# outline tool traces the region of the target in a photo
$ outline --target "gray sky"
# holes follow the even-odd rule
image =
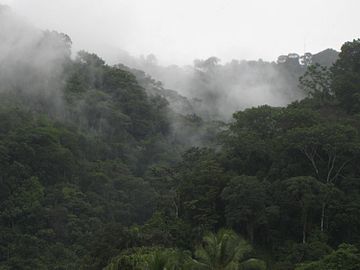
[[[189,64],[196,58],[204,58],[215,55],[225,61],[233,59],[253,59],[276,60],[278,55],[293,52],[304,53],[304,46],[307,51],[316,52],[331,47],[339,50],[343,42],[360,37],[360,0],[354,0],[162,0],[0,0],[0,3],[7,4],[16,12],[38,27],[45,29],[57,30],[69,34],[73,40],[75,49],[84,49],[95,52],[103,56],[114,54],[117,48],[121,48],[135,55],[154,53],[163,64]]]

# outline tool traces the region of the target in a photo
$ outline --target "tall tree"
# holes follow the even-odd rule
[[[341,106],[347,111],[351,113],[356,113],[360,112],[360,44],[360,38],[351,42],[347,42],[342,46],[339,58],[334,65],[332,69],[333,76],[332,87],[335,93],[337,98],[340,102]]]
[[[316,63],[317,64],[311,65],[308,67],[304,75],[299,78],[300,88],[307,94],[311,97],[318,101],[322,105],[328,103],[333,100],[333,92],[331,87],[331,83],[332,75],[330,70],[328,67],[322,66]]]
[[[347,166],[352,162],[356,160],[360,147],[357,131],[352,127],[348,125],[336,124],[318,124],[320,125],[302,128],[295,128],[289,131],[286,136],[284,142],[288,144],[287,149],[294,149],[302,154],[308,162],[312,169],[314,177],[316,178],[330,187],[340,178],[342,177]],[[322,206],[321,223],[321,231],[325,230],[324,229],[325,211],[329,197],[325,196]]]
[[[222,205],[220,197],[221,192],[226,183],[226,175],[223,171],[223,169],[217,160],[214,151],[209,149],[204,149],[192,148],[184,154],[184,161],[179,165],[177,178],[180,183],[178,189],[180,203],[179,216],[189,222],[194,226],[194,229],[199,229],[200,231],[211,230],[220,226],[222,221]]]
[[[265,209],[266,193],[264,184],[255,177],[247,176],[239,176],[230,181],[223,191],[221,196],[225,202],[225,214],[228,225],[238,228],[245,224],[246,232],[251,243],[253,244],[255,231],[259,224],[264,223],[265,215]]]
[[[308,221],[309,211],[311,208],[315,208],[320,201],[323,185],[316,179],[312,177],[302,176],[298,177],[294,177],[289,179],[284,182],[286,191],[291,199],[296,201],[299,206],[301,210],[302,234],[302,242],[306,243],[307,234],[308,228]]]
[[[359,250],[354,246],[345,244],[341,244],[337,250],[326,256],[320,260],[316,262],[307,263],[299,266],[294,270],[355,270],[360,269],[360,255]]]

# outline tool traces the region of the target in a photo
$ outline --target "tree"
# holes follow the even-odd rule
[[[214,56],[209,58],[205,60],[200,60],[198,59],[194,61],[194,66],[197,71],[206,72],[212,72],[215,67],[217,66],[220,61],[220,59]]]
[[[101,269],[107,265],[108,261],[112,258],[116,256],[123,250],[127,248],[131,247],[131,243],[134,239],[128,229],[125,228],[118,223],[113,223],[105,226],[100,229],[94,234],[88,248],[89,250],[87,255],[83,259],[83,266],[87,269]]]
[[[184,154],[183,161],[177,169],[177,178],[179,182],[178,191],[177,189],[180,203],[179,212],[179,216],[191,224],[192,224],[195,230],[211,230],[221,226],[222,219],[220,218],[222,213],[222,206],[220,198],[220,194],[226,183],[226,177],[220,164],[216,159],[214,151],[209,149],[204,149],[192,148]]]
[[[44,196],[44,187],[40,183],[37,177],[31,177],[20,182],[16,188],[11,193],[9,197],[5,201],[0,203],[0,208],[1,212],[0,216],[3,220],[8,221],[9,227],[13,228],[16,224],[18,220],[26,220],[27,216],[32,214],[41,208],[41,201]]]
[[[304,264],[297,267],[295,270],[355,270],[360,269],[360,254],[358,250],[355,246],[345,244],[341,244],[337,250],[318,261]]]
[[[336,62],[332,68],[333,78],[332,83],[332,87],[335,93],[336,97],[340,102],[341,106],[350,113],[356,113],[360,112],[360,44],[360,38],[351,42],[347,42],[342,46],[339,58]]]
[[[254,233],[259,224],[263,223],[265,218],[265,206],[266,196],[264,184],[255,177],[249,176],[240,176],[232,179],[225,188],[221,194],[222,198],[225,202],[225,214],[228,225],[238,228],[240,226],[244,223],[251,244],[254,242]]]
[[[284,182],[286,190],[290,198],[296,201],[299,206],[301,210],[302,234],[302,242],[306,243],[309,210],[314,207],[319,203],[322,190],[323,186],[318,180],[312,177],[301,176],[299,177],[294,177],[289,179]]]
[[[333,100],[334,95],[331,87],[331,83],[332,75],[330,70],[328,67],[322,66],[317,63],[309,66],[306,71],[304,75],[299,78],[300,88],[311,97],[315,99],[322,105],[323,105]]]
[[[222,143],[224,147],[225,158],[224,162],[227,169],[233,170],[240,174],[255,175],[261,177],[265,176],[272,164],[273,144],[273,138],[278,134],[277,120],[281,112],[281,108],[275,108],[265,105],[234,113],[233,117],[235,121],[231,123],[229,129],[222,134]]]
[[[357,154],[360,146],[357,131],[352,127],[348,125],[338,124],[319,124],[314,126],[302,128],[295,128],[289,131],[285,137],[285,142],[287,150],[294,149],[300,152],[305,157],[312,169],[314,175],[317,179],[330,187],[332,185],[340,178],[348,165],[357,158]],[[322,204],[321,223],[321,231],[324,231],[325,210],[329,196],[324,196],[324,200]]]

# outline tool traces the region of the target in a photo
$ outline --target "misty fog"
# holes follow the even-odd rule
[[[158,63],[156,56],[152,54],[145,57],[143,56],[138,58],[130,56],[130,54],[123,52],[117,61],[133,68],[145,71],[148,75],[161,82],[163,87],[167,89],[173,89],[183,96],[188,98],[193,107],[193,111],[206,119],[212,119],[228,121],[235,111],[255,106],[266,104],[272,106],[283,106],[304,97],[304,93],[297,87],[298,81],[298,77],[302,75],[306,68],[306,66],[296,62],[280,64],[273,62],[267,62],[260,60],[256,61],[234,60],[224,63],[220,59],[213,57],[203,60],[196,59],[192,65],[182,66],[173,65],[169,66],[164,66]]]
[[[144,85],[148,93],[154,95],[160,94],[168,100],[172,109],[184,115],[195,113],[206,120],[217,120],[228,121],[235,111],[255,106],[266,104],[273,106],[283,106],[306,96],[297,87],[298,79],[303,73],[306,67],[298,62],[281,64],[274,61],[248,61],[239,59],[225,62],[215,56],[203,59],[195,59],[191,65],[162,65],[155,54],[137,57],[120,48],[103,55],[109,64],[124,65],[145,72],[145,76],[157,81],[155,88],[159,88],[156,93],[152,92],[148,86]],[[40,95],[45,99],[50,97],[54,106],[61,110],[61,93],[64,65],[71,55],[76,56],[76,49],[71,53],[71,40],[67,33],[59,35],[54,29],[44,31],[35,27],[30,23],[7,7],[2,7],[1,17],[0,32],[2,42],[0,46],[0,64],[3,70],[1,76],[3,92],[7,84],[21,91],[26,91],[32,95]]]
[[[0,6],[0,67],[1,71],[0,76],[0,91],[6,92],[10,89],[15,89],[22,96],[27,99],[33,99],[34,102],[40,102],[44,100],[50,101],[54,111],[61,110],[63,81],[63,70],[65,62],[70,56],[70,39],[65,35],[58,35],[57,33],[49,31],[42,31],[32,26],[13,12],[7,7]]]

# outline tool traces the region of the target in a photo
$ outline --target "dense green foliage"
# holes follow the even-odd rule
[[[0,114],[1,128],[1,203],[2,259],[11,270],[23,265],[31,269],[41,269],[51,264],[76,268],[81,257],[96,269],[98,262],[92,262],[92,255],[99,247],[92,246],[92,241],[110,249],[102,251],[106,257],[116,254],[117,250],[127,244],[127,240],[121,240],[119,244],[114,237],[127,236],[126,229],[121,227],[144,222],[150,218],[156,206],[156,191],[141,176],[147,168],[160,160],[170,165],[176,157],[174,150],[167,158],[166,150],[170,141],[164,138],[168,131],[168,124],[162,111],[167,104],[161,100],[149,99],[131,74],[118,69],[107,67],[97,56],[81,53],[77,61],[70,64],[65,96],[67,100],[66,115],[54,120],[44,115],[46,108],[37,108],[41,113],[32,111],[32,104],[14,105],[2,105]],[[92,81],[95,76],[91,72],[102,76],[102,81]],[[8,98],[8,93],[2,95],[4,103]],[[106,241],[114,242],[114,246],[109,245]]]
[[[259,106],[234,113],[233,119],[226,127],[220,122],[207,122],[195,115],[180,115],[170,109],[167,100],[146,88],[155,85],[151,78],[132,74],[131,70],[120,66],[110,67],[96,55],[80,52],[75,60],[71,60],[68,52],[62,62],[64,72],[56,85],[61,91],[61,103],[50,96],[26,92],[28,84],[7,84],[1,87],[0,98],[0,269],[179,269],[272,269],[276,270],[345,269],[359,269],[360,256],[356,247],[360,245],[360,129],[358,112],[360,87],[359,48],[360,40],[345,43],[337,61],[331,69],[311,65],[299,81],[309,97],[285,107]],[[67,36],[62,35],[64,51],[70,50],[70,41]],[[202,143],[196,143],[195,134]],[[190,145],[203,145],[186,149]],[[56,33],[47,33],[53,38]]]
[[[356,247],[351,245],[341,244],[337,250],[326,256],[325,256],[320,260],[316,262],[307,263],[300,266],[295,269],[297,270],[335,270],[339,269],[348,270],[355,270],[360,268],[360,255]]]
[[[162,270],[166,269],[177,270],[185,269],[183,270],[233,270],[237,269],[248,270],[262,270],[266,269],[265,263],[261,260],[249,257],[251,249],[249,244],[247,244],[245,240],[240,238],[237,234],[230,230],[221,229],[217,234],[211,233],[207,233],[203,238],[203,242],[195,249],[193,258],[189,252],[185,252],[173,249],[161,249],[157,248],[147,249],[142,248],[123,252],[122,254],[112,260],[105,270],[138,269]]]

